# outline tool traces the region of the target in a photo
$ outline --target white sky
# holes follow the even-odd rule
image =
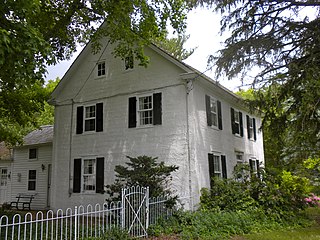
[[[214,79],[214,71],[207,71],[207,60],[209,56],[219,50],[222,46],[223,38],[219,35],[220,25],[220,20],[219,16],[212,12],[212,10],[202,9],[195,9],[188,14],[187,27],[187,33],[190,37],[185,46],[186,49],[197,47],[195,51],[189,58],[185,60],[185,64],[186,63],[200,71],[205,73],[208,76]],[[48,68],[47,80],[51,79],[62,78],[64,74],[72,63],[76,57],[81,51],[77,51],[69,61],[63,61],[56,65]],[[240,81],[234,80],[230,81],[223,79],[218,79],[220,83],[229,89],[233,91],[237,91],[240,85]]]

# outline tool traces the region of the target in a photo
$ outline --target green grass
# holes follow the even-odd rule
[[[309,240],[307,239],[314,240],[320,240],[320,208],[310,208],[306,210],[306,212],[310,219],[314,220],[314,225],[310,227],[290,230],[281,230],[269,232],[264,232],[246,235],[232,238],[234,240]]]
[[[251,234],[243,237],[242,239],[245,240],[305,240],[309,239],[316,240],[320,240],[320,229],[319,225],[314,227],[306,228],[293,230],[289,231],[276,231],[265,233]]]

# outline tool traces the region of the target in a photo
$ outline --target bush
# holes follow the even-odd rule
[[[178,212],[171,218],[165,221],[160,222],[158,225],[150,227],[148,232],[150,236],[173,235],[179,235],[179,239],[230,239],[230,236],[239,235],[264,231],[269,231],[288,228],[309,226],[310,222],[306,220],[303,216],[299,215],[294,216],[293,218],[276,221],[268,216],[263,210],[257,208],[253,209],[252,208],[245,211],[216,211],[200,210],[192,213],[190,212]]]
[[[234,172],[235,179],[213,179],[213,185],[211,189],[202,189],[202,195],[200,199],[200,205],[202,209],[213,210],[226,210],[230,211],[245,210],[249,208],[259,208],[276,218],[292,216],[301,210],[305,209],[307,205],[304,198],[309,194],[311,189],[309,180],[304,177],[295,176],[285,170],[280,173],[265,172],[261,171],[261,174],[253,175],[249,178],[246,172],[243,171],[243,168],[235,168],[240,170],[242,172]],[[241,173],[244,172],[245,176],[241,177]],[[257,177],[257,175],[262,177]]]

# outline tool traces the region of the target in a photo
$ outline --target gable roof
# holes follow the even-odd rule
[[[53,141],[53,126],[51,125],[47,125],[45,126],[41,126],[40,128],[33,131],[26,135],[23,140],[23,146],[34,145],[50,143],[54,142]]]

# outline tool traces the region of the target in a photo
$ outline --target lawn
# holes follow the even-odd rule
[[[310,239],[315,240],[320,240],[320,208],[309,208],[311,209],[307,209],[307,214],[308,214],[310,218],[314,220],[314,225],[308,228],[304,228],[291,230],[282,230],[262,233],[250,234],[243,236],[237,236],[232,238],[232,240],[306,240]]]

